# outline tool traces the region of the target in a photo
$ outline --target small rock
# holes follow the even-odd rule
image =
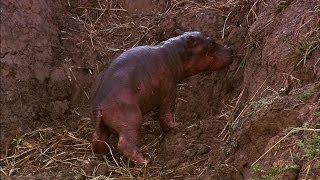
[[[207,153],[209,151],[209,147],[207,145],[201,144],[198,149],[197,154],[201,155]]]
[[[84,168],[87,175],[99,176],[100,175],[107,175],[108,167],[106,164],[101,162],[101,163],[98,161],[93,160],[95,161],[85,162],[84,164],[85,168]]]
[[[104,163],[102,163],[98,165],[97,168],[97,169],[94,175],[96,176],[103,175],[107,175],[108,170],[108,166]]]
[[[166,163],[166,167],[170,167],[169,168],[178,166],[179,163],[181,163],[181,159],[177,158],[173,159],[169,161]]]
[[[195,152],[191,149],[189,149],[185,151],[184,155],[188,157],[190,157],[194,156]]]
[[[62,69],[56,69],[51,73],[50,77],[53,82],[60,81],[66,81],[67,79],[67,77],[64,70]]]

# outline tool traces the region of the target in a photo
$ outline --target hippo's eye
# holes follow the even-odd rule
[[[214,50],[217,45],[214,41],[212,41],[209,46],[210,50]]]

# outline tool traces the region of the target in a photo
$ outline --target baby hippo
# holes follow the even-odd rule
[[[126,51],[113,60],[109,67],[103,70],[99,75],[91,95],[92,99],[91,106],[95,128],[92,141],[92,148],[95,153],[104,154],[108,152],[108,148],[107,144],[111,133],[118,135],[118,140],[117,147],[126,157],[138,164],[147,164],[148,161],[144,158],[138,146],[139,142],[139,130],[143,122],[143,115],[149,111],[158,108],[160,116],[160,124],[165,131],[174,128],[176,125],[173,114],[176,95],[176,86],[179,81],[186,77],[194,75],[203,71],[212,70],[220,70],[232,63],[231,50],[228,49],[216,43],[210,38],[199,32],[186,32],[178,36],[167,40],[156,46],[141,46],[130,49]]]

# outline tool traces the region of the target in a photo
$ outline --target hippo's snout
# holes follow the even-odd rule
[[[219,70],[224,68],[232,64],[233,60],[232,56],[233,53],[231,48],[226,46],[219,45],[217,44],[214,50],[214,52],[212,58],[213,58],[212,63],[212,70]]]
[[[232,55],[233,57],[233,52],[231,47],[228,46],[224,46],[223,49],[225,49],[221,51],[224,58],[226,62],[224,62],[228,65],[232,64],[233,60]]]

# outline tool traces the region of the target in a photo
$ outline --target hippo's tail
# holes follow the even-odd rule
[[[94,123],[97,123],[97,121],[101,121],[102,119],[102,113],[100,109],[94,109],[96,110],[92,110],[92,114],[91,115],[92,117],[91,118]]]
[[[100,109],[93,109],[91,112],[91,120],[94,124],[95,125],[95,129],[98,127],[102,120],[102,113]]]
[[[107,152],[107,143],[109,134],[106,129],[105,131],[105,126],[103,123],[103,119],[102,115],[101,110],[93,110],[92,113],[92,120],[95,124],[94,133],[93,131],[92,138],[92,148],[93,152],[100,154],[103,154]]]

